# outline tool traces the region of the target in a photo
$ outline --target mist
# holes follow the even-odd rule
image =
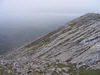
[[[41,35],[45,35],[44,34],[49,32],[63,25],[69,21],[86,13],[100,13],[100,8],[99,10],[100,4],[100,0],[0,0],[0,53],[3,53],[9,50],[13,50],[13,48],[16,48],[36,38]]]

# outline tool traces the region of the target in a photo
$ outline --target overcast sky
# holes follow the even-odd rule
[[[93,13],[91,12],[99,13],[100,11],[100,0],[0,0],[0,17],[1,19],[6,18],[22,18],[26,17],[27,19],[27,17],[31,18],[36,14],[41,15],[45,14],[44,15],[48,13],[51,14],[57,15],[58,14],[74,14],[89,13]]]

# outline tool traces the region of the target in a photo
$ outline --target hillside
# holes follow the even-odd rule
[[[12,73],[19,75],[71,75],[75,74],[80,75],[99,75],[100,73],[100,34],[100,14],[90,13],[87,14],[82,16],[71,21],[67,23],[63,26],[56,29],[55,30],[40,37],[15,50],[4,56],[4,59],[1,59],[1,66],[3,69],[4,70],[8,70],[6,71]],[[8,68],[10,65],[10,71]],[[3,67],[6,66],[6,69]]]

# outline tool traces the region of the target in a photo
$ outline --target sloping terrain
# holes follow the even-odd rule
[[[99,75],[100,73],[99,68],[100,70],[100,14],[91,13],[87,13],[89,14],[84,15],[69,22],[63,26],[55,30],[40,37],[19,48],[8,54],[4,57],[5,59],[6,60],[1,60],[1,63],[4,65],[10,64],[11,65],[13,70],[16,70],[16,74],[21,75],[68,75],[66,74],[71,75],[79,73],[81,75],[87,74],[88,75]],[[77,69],[82,69],[81,71]],[[94,70],[95,68],[95,72]]]

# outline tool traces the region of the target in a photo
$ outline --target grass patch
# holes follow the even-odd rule
[[[42,75],[43,73],[42,72],[32,71],[33,72],[28,75]]]
[[[71,34],[73,34],[79,30],[77,29],[75,30],[71,30],[73,31],[69,32],[69,36]]]
[[[74,70],[70,72],[69,71],[69,75],[100,75],[100,70],[91,70],[81,69],[77,69],[79,70]]]
[[[49,64],[50,63],[46,63],[46,67],[48,68],[52,67],[59,68],[63,68],[68,66],[66,65],[61,63],[57,63],[56,62]]]
[[[75,23],[73,23],[69,25],[72,27],[75,26]]]
[[[57,63],[57,67],[60,68],[66,67],[66,65],[64,64],[59,63],[58,65]]]
[[[0,65],[0,75],[18,75],[15,73],[7,73],[7,71],[5,71],[11,69],[10,65],[8,68],[4,67],[1,67]]]
[[[73,65],[74,64],[70,64],[67,66],[71,68],[70,69],[68,73],[70,75],[100,75],[100,70],[96,70],[88,69],[82,67],[78,69],[77,69],[75,64]]]
[[[63,75],[61,73],[53,72],[52,75]]]

